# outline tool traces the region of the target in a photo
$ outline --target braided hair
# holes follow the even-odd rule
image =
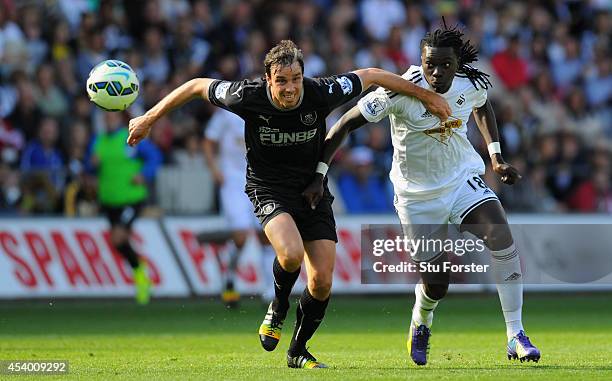
[[[422,51],[424,46],[437,47],[451,47],[454,51],[458,59],[458,63],[457,76],[469,79],[475,88],[479,86],[483,89],[487,89],[492,86],[487,74],[469,64],[478,60],[478,52],[468,39],[465,43],[463,40],[464,33],[456,26],[449,28],[446,23],[443,16],[443,29],[437,29],[433,32],[428,32],[421,41],[420,47]]]

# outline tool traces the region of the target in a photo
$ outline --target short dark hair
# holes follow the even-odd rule
[[[433,32],[428,32],[422,40],[420,46],[422,51],[424,46],[437,47],[448,47],[452,48],[458,60],[458,67],[457,71],[458,75],[468,78],[476,88],[479,84],[483,89],[487,89],[492,86],[488,78],[489,75],[475,68],[469,64],[478,60],[478,52],[475,47],[471,44],[469,40],[463,41],[464,33],[456,26],[448,28],[444,18],[442,18],[443,24],[443,29],[437,29]]]
[[[271,67],[274,65],[280,65],[281,67],[290,66],[296,61],[299,63],[303,74],[304,70],[304,60],[302,52],[292,40],[283,40],[272,48],[266,55],[264,61],[265,70],[267,75],[271,77]]]

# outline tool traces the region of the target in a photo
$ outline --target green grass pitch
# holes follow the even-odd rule
[[[312,353],[332,367],[326,370],[287,369],[284,354],[292,331],[295,307],[291,310],[279,347],[272,353],[265,352],[258,343],[257,330],[266,309],[257,301],[244,301],[239,310],[225,310],[217,300],[153,301],[148,307],[139,307],[127,300],[111,301],[0,302],[0,359],[70,360],[70,373],[60,379],[109,380],[195,379],[200,380],[415,380],[612,380],[612,294],[541,294],[525,296],[524,322],[533,341],[542,350],[543,356],[538,364],[508,361],[505,355],[505,330],[497,296],[450,295],[438,306],[433,327],[429,365],[417,368],[408,358],[405,343],[413,295],[386,297],[337,297],[332,300],[323,324],[309,344]],[[37,377],[0,375],[0,379],[25,380]],[[53,376],[42,376],[45,380],[58,379]]]

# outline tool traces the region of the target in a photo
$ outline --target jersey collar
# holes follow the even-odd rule
[[[271,105],[277,109],[277,110],[284,111],[291,111],[296,109],[299,108],[302,102],[304,93],[304,87],[302,86],[298,103],[293,107],[288,109],[284,109],[279,107],[273,102],[269,87],[269,86],[266,81],[266,91],[268,99]]]

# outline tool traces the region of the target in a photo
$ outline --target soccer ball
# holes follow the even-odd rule
[[[118,60],[107,60],[98,64],[90,71],[87,83],[87,90],[90,100],[99,107],[105,110],[114,112],[125,110],[134,102],[138,95],[139,91],[139,82],[136,74],[128,64]]]

